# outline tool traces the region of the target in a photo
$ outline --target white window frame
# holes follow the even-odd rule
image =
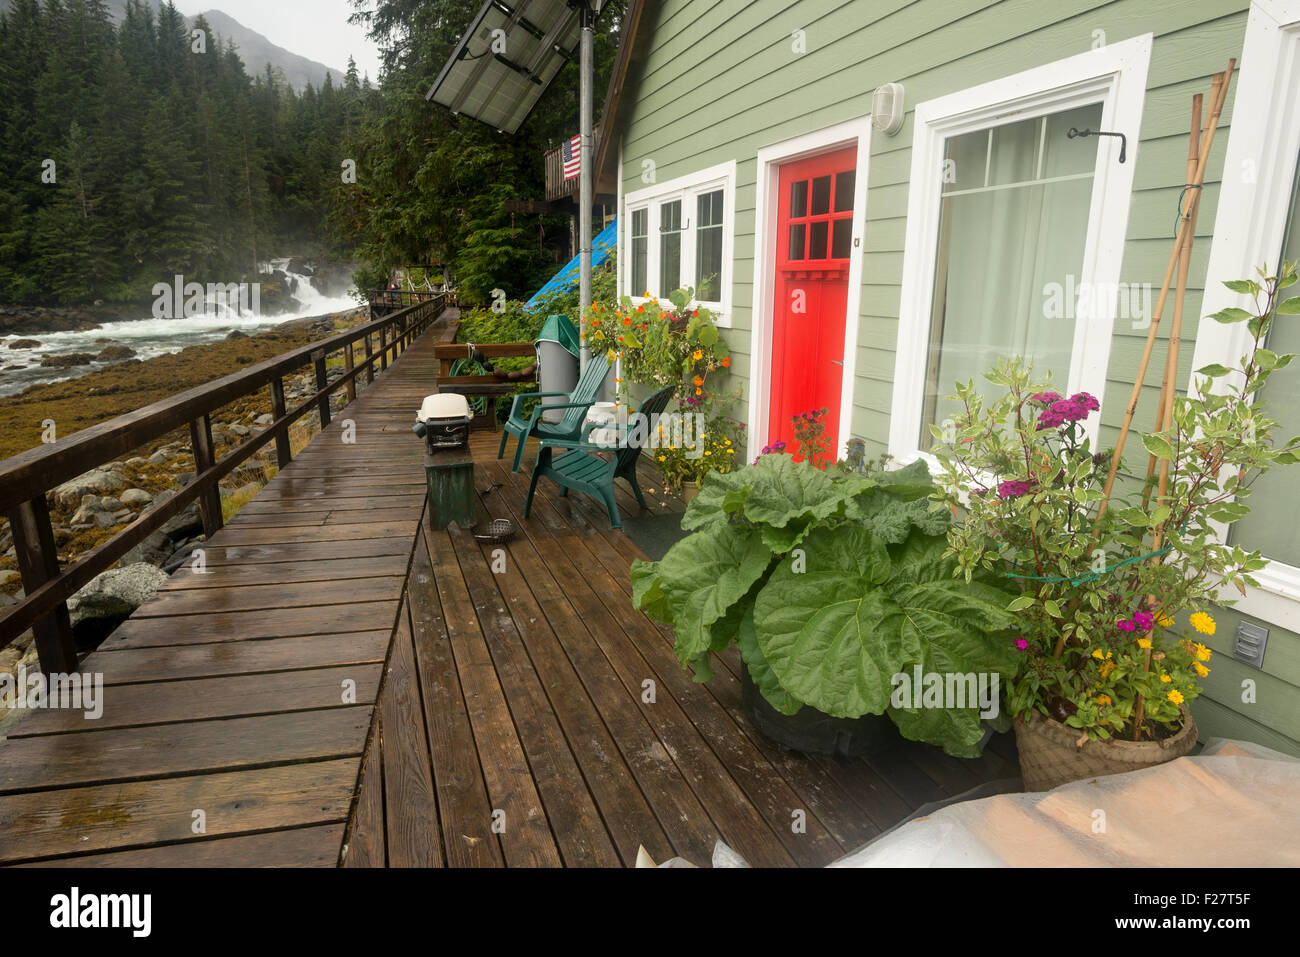
[[[1300,124],[1286,121],[1300,112],[1300,0],[1253,0],[1250,8],[1230,130],[1202,302],[1202,316],[1207,317],[1226,307],[1250,307],[1249,299],[1223,287],[1224,280],[1255,277],[1257,268],[1267,263],[1274,268],[1282,248],[1300,156]],[[1300,568],[1272,560],[1266,568],[1253,575],[1262,587],[1250,590],[1244,599],[1232,588],[1224,594],[1236,599],[1236,609],[1250,616],[1264,619],[1294,631],[1300,631]],[[1192,370],[1214,363],[1235,366],[1252,341],[1244,324],[1223,325],[1203,317],[1197,329]],[[1215,525],[1221,540],[1226,540],[1227,526]],[[1194,371],[1188,382],[1189,395],[1196,387]]]
[[[1099,137],[1084,258],[1078,289],[1118,290],[1153,36],[1149,33],[916,105],[914,136],[888,452],[903,466],[921,458],[938,467],[931,455],[919,448],[926,364],[928,359],[946,140],[951,137],[1099,102],[1103,105],[1099,129],[1125,133],[1127,140],[1126,163],[1119,164],[1120,143],[1116,137]],[[1085,317],[1078,308],[1067,391],[1086,391],[1103,398],[1116,308],[1116,296],[1094,296]],[[1089,419],[1088,430],[1095,442],[1100,415]]]
[[[749,404],[747,430],[747,462],[754,459],[768,439],[771,396],[772,343],[775,308],[774,287],[776,272],[780,167],[784,164],[851,147],[856,148],[856,166],[845,327],[837,454],[842,454],[851,433],[852,424],[863,265],[862,247],[869,176],[872,128],[870,114],[760,148],[756,154],[755,247],[752,324],[750,342]]]
[[[691,306],[704,306],[719,315],[717,325],[722,328],[731,328],[735,213],[736,162],[732,160],[667,181],[626,193],[622,199],[623,225],[619,230],[620,294],[630,296],[635,306],[645,303],[644,290],[630,290],[632,213],[645,208],[648,216],[647,281],[665,308],[671,306],[666,296],[671,290],[654,289],[660,275],[659,208],[664,203],[679,199],[682,203],[681,274],[683,286],[695,286],[697,196],[722,189],[723,194],[722,265],[719,283],[721,299],[716,301],[692,300]]]

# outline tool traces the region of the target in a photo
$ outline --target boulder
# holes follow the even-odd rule
[[[89,494],[101,494],[105,492],[116,492],[126,487],[126,481],[115,472],[107,469],[94,469],[55,488],[52,493],[55,503],[65,509],[73,509],[82,503],[85,496]]]
[[[239,330],[234,330],[225,337],[227,341],[239,340],[244,339],[249,339],[248,335]]]
[[[275,420],[272,414],[266,413],[256,417],[255,422],[256,426],[266,427],[272,424]]]
[[[64,368],[88,365],[95,359],[95,355],[91,353],[72,353],[66,354],[42,357],[40,364],[42,367],[55,368]]]
[[[173,541],[183,540],[191,536],[202,532],[202,521],[199,506],[197,502],[192,503],[161,526],[160,531],[165,534]]]
[[[39,348],[41,344],[38,340],[21,338],[8,343],[8,348],[12,350],[24,349]]]
[[[94,525],[107,528],[119,523],[118,515],[122,510],[122,504],[119,500],[108,497],[97,497],[93,495],[85,495],[83,499],[81,505],[69,520],[71,526],[86,525]]]
[[[136,356],[136,352],[131,348],[119,345],[109,345],[100,351],[95,357],[96,361],[104,362],[111,361],[119,361],[132,358]]]
[[[142,563],[160,567],[165,563],[174,550],[175,546],[171,538],[161,531],[155,531],[125,554],[121,560],[123,565],[132,565]]]
[[[69,614],[74,628],[90,620],[101,620],[119,621],[125,619],[154,594],[167,579],[167,575],[155,566],[144,563],[137,563],[105,571],[94,578],[68,601]]]
[[[151,493],[139,488],[131,488],[120,494],[120,501],[125,505],[133,507],[149,505],[153,500],[153,497]]]
[[[147,461],[149,464],[158,465],[166,464],[168,462],[169,458],[166,452],[160,450],[148,457]]]

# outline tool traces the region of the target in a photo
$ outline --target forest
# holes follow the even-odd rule
[[[354,18],[383,49],[382,75],[373,83],[349,63],[344,82],[296,91],[272,68],[250,77],[234,45],[213,34],[201,16],[191,23],[168,1],[159,10],[131,0],[117,25],[103,0],[14,0],[0,20],[0,256],[0,305],[144,302],[154,284],[178,274],[201,283],[251,280],[260,260],[291,255],[355,260],[358,288],[381,286],[391,267],[426,263],[453,274],[467,302],[481,301],[497,286],[513,297],[529,295],[555,271],[555,247],[567,245],[567,216],[518,217],[503,210],[505,200],[543,197],[543,151],[577,130],[577,69],[567,66],[517,134],[509,137],[424,100],[425,93],[480,5],[476,0],[353,0]],[[597,111],[617,43],[618,7],[611,5],[597,25]]]

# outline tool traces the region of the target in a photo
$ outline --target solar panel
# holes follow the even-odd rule
[[[458,44],[425,97],[458,113],[473,117],[502,132],[515,133],[567,60],[577,61],[578,38],[581,26],[579,10],[562,0],[487,0]]]

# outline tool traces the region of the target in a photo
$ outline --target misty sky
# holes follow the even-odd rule
[[[177,9],[188,16],[214,9],[221,10],[250,29],[262,34],[277,45],[342,72],[346,69],[349,54],[355,59],[360,73],[376,81],[379,73],[379,50],[367,39],[363,28],[347,23],[353,8],[349,0],[173,0]]]

